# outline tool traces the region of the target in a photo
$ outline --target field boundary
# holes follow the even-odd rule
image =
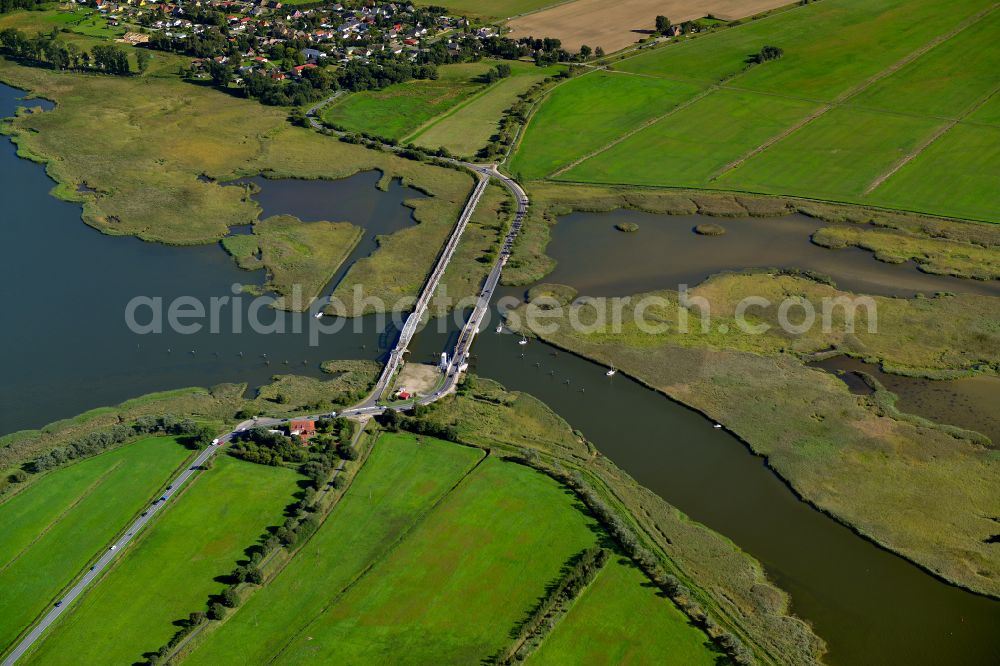
[[[875,178],[864,191],[863,195],[868,195],[880,186],[957,125],[962,124],[964,119],[975,112],[1000,92],[1000,83],[992,90],[975,102],[957,118],[952,120],[940,127],[916,147],[887,170]],[[990,123],[985,125],[992,126]]]
[[[588,160],[601,154],[646,129],[694,104],[717,90],[719,86],[712,86],[707,89],[699,92],[692,97],[680,103],[663,114],[648,120],[607,144],[557,170],[545,178],[554,179]]]
[[[62,511],[20,551],[9,561],[0,567],[0,575],[14,564],[57,525],[63,521],[69,513],[92,494],[96,489],[102,485],[112,473],[124,464],[124,461],[118,461],[110,468],[103,473],[97,478],[69,505]]]
[[[741,157],[726,165],[712,175],[709,180],[711,182],[740,167],[748,161],[837,107],[861,93],[880,81],[891,76],[907,65],[917,60],[941,44],[951,39],[978,22],[1000,7],[1000,2],[990,6],[965,19],[957,25],[892,64],[838,95],[808,116],[767,140]]]

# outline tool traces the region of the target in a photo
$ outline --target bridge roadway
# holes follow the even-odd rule
[[[412,339],[449,264],[480,199],[489,182],[489,174],[476,169],[479,179],[454,229],[422,291],[413,310],[408,316],[400,333],[398,341],[392,350],[379,378],[370,396],[359,407],[371,407],[376,405],[385,391],[389,388]]]

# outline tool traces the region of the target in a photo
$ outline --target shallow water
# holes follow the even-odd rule
[[[260,176],[238,180],[233,183],[251,183],[257,188],[253,198],[262,208],[260,219],[282,214],[292,215],[305,222],[322,221],[340,222],[345,221],[364,226],[364,235],[347,259],[321,292],[325,297],[330,295],[356,260],[369,256],[378,247],[377,236],[389,234],[415,224],[411,209],[404,205],[405,201],[427,197],[412,187],[404,186],[399,179],[393,179],[385,192],[378,192],[377,185],[382,176],[375,170],[336,181],[291,179],[270,179]]]
[[[898,396],[896,406],[901,411],[922,416],[930,420],[975,431],[990,438],[995,448],[1000,448],[1000,378],[992,376],[980,376],[949,380],[934,380],[901,376],[883,372],[878,365],[866,363],[843,355],[811,364],[834,373],[849,385],[861,381],[856,373],[863,372],[875,377],[884,387]]]
[[[786,268],[812,271],[829,277],[842,289],[862,293],[909,297],[918,292],[928,294],[943,291],[1000,296],[1000,281],[987,282],[921,273],[913,263],[894,265],[875,260],[870,252],[855,248],[832,250],[812,244],[810,235],[826,223],[803,215],[793,215],[777,218],[749,218],[739,219],[660,215],[620,209],[609,213],[574,213],[561,218],[552,230],[552,240],[546,252],[558,261],[556,269],[543,281],[571,285],[587,296],[622,296],[660,289],[677,289],[680,284],[695,285],[714,273],[760,268]],[[705,236],[694,233],[694,226],[710,221],[727,229],[723,236]],[[614,228],[617,223],[638,223],[639,231],[626,234]]]

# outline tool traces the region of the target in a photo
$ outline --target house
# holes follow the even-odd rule
[[[132,45],[144,44],[150,42],[150,37],[149,35],[133,32],[127,32],[126,34],[116,41]]]
[[[316,425],[314,420],[308,419],[299,419],[290,421],[289,433],[292,437],[297,436],[304,442],[308,442],[310,438],[316,434]]]
[[[397,398],[401,400],[407,400],[413,397],[414,395],[404,389],[397,392]]]

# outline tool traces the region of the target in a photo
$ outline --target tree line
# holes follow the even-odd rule
[[[42,5],[45,0],[0,0],[0,14],[6,13],[21,9],[34,9]]]
[[[185,437],[190,444],[201,447],[212,441],[215,432],[206,426],[202,426],[188,418],[181,419],[171,415],[149,416],[140,417],[131,425],[117,424],[106,430],[93,432],[78,438],[63,446],[55,448],[27,463],[21,471],[26,473],[22,475],[15,474],[19,482],[27,479],[27,474],[36,474],[60,467],[72,461],[90,457],[123,443],[138,436],[160,433]]]
[[[14,28],[8,28],[0,31],[0,52],[30,64],[46,66],[56,69],[81,69],[119,75],[129,75],[131,71],[127,51],[116,45],[96,45],[90,52],[81,49],[73,42],[66,43],[58,39],[58,32],[55,28],[50,34],[40,32],[33,36]],[[138,59],[141,72],[148,65],[148,53]]]

